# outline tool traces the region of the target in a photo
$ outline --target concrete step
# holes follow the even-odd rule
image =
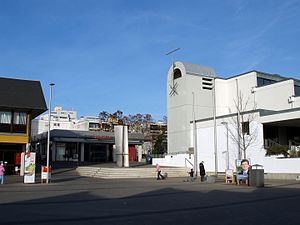
[[[156,172],[154,167],[150,168],[113,168],[93,167],[79,167],[75,170],[77,171],[79,175],[84,176],[92,177],[109,179],[120,178],[151,178],[156,177]],[[161,168],[162,170],[162,175],[167,174],[167,177],[187,177],[189,169],[188,168],[176,167],[170,167],[166,168]]]
[[[77,167],[77,169],[76,170],[79,175],[82,176],[92,177],[96,175],[95,174],[102,168],[95,167],[91,167],[86,166],[82,167]]]

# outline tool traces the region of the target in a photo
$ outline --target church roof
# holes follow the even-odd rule
[[[185,62],[180,62],[184,65],[187,74],[196,75],[206,76],[211,77],[216,77],[216,74],[213,68],[208,67],[196,64],[193,64]]]

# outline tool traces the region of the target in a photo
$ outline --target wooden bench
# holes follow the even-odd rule
[[[227,169],[225,172],[225,183],[234,183],[234,173],[232,169]]]

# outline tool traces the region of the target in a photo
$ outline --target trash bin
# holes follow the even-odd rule
[[[252,165],[250,170],[249,171],[249,186],[262,187],[264,186],[264,170],[263,166],[258,164],[253,164],[255,165]]]
[[[152,156],[151,155],[147,155],[146,157],[146,161],[148,164],[152,164]]]

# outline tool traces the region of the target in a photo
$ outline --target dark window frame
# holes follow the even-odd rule
[[[11,119],[10,123],[0,123],[0,132],[7,133],[19,133],[26,134],[27,132],[27,123],[28,125],[27,116],[28,114],[26,112],[20,111],[9,111],[1,110],[1,112],[8,112],[12,115],[11,116],[10,120]],[[15,117],[15,113],[25,113],[25,124],[15,123],[14,119]]]
[[[242,133],[248,135],[250,135],[250,122],[248,121],[244,122],[242,122]]]
[[[260,87],[276,83],[278,81],[273,80],[260,77],[257,77],[257,87]]]
[[[294,85],[295,96],[300,96],[300,86],[296,85]]]

